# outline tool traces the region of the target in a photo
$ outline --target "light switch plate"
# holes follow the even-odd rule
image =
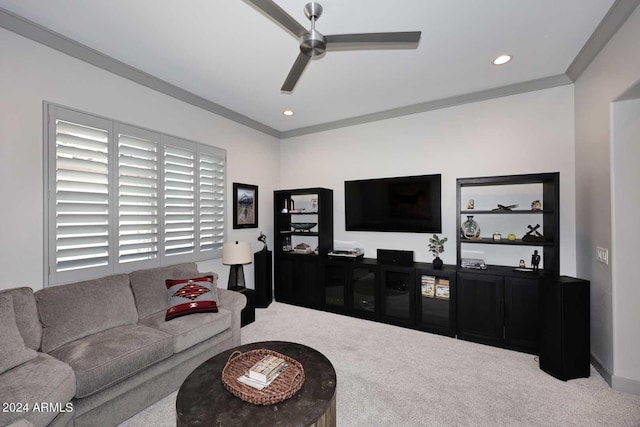
[[[607,264],[609,263],[608,250],[607,248],[597,247],[596,248],[596,261],[601,262],[599,263]]]

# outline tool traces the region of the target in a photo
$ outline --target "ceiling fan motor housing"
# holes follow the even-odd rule
[[[326,49],[326,39],[324,35],[314,29],[313,29],[303,35],[300,39],[300,48],[301,52],[310,57],[318,56],[324,53]]]

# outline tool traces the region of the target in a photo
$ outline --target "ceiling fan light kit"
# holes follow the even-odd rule
[[[322,55],[329,47],[352,48],[383,48],[393,46],[400,48],[415,48],[420,40],[421,31],[351,34],[345,34],[325,36],[315,29],[315,22],[322,14],[323,8],[318,2],[311,2],[305,5],[304,10],[306,16],[311,22],[311,27],[308,31],[292,17],[271,0],[247,0],[254,6],[283,26],[290,33],[300,41],[300,52],[293,65],[281,89],[284,93],[292,91],[311,58]]]

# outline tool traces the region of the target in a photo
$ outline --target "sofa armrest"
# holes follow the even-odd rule
[[[239,292],[232,291],[225,289],[217,289],[220,307],[230,310],[232,314],[231,326],[233,338],[233,345],[238,347],[241,343],[241,312],[245,307],[247,303],[247,299],[245,295]]]

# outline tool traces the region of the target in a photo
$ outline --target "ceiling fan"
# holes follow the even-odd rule
[[[311,22],[311,29],[307,30],[286,12],[271,0],[246,0],[251,4],[283,26],[289,32],[300,41],[300,52],[283,84],[281,90],[285,92],[292,91],[310,59],[315,56],[322,55],[326,49],[337,48],[385,48],[389,47],[404,48],[414,48],[421,36],[421,31],[350,34],[330,35],[326,36],[315,30],[315,22],[321,15],[323,10],[321,5],[316,2],[311,2],[305,5],[304,10],[305,14]]]

